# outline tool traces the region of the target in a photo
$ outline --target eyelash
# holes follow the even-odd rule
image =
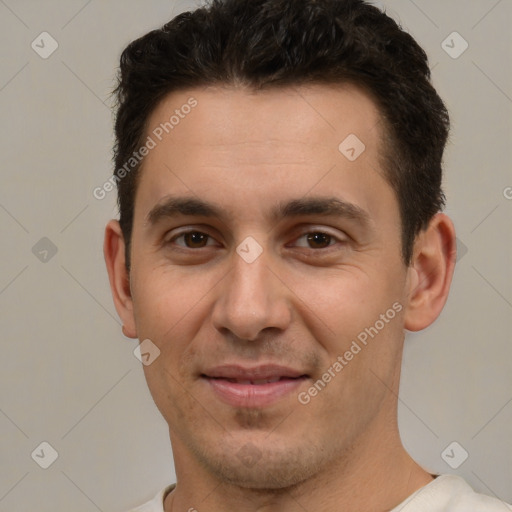
[[[328,232],[320,230],[313,230],[305,232],[295,239],[295,241],[299,240],[309,235],[320,234],[331,238],[329,242],[334,241],[335,243],[330,243],[325,247],[320,248],[302,247],[304,249],[309,249],[316,252],[329,250],[329,247],[336,245],[336,242],[343,244],[347,242],[346,240],[343,240]],[[192,229],[177,234],[167,241],[166,240],[165,245],[169,245],[173,244],[176,240],[189,234],[199,234],[204,235],[210,239],[215,239],[207,233],[198,230]],[[205,249],[209,245],[203,246],[205,247],[193,248],[188,247],[185,245],[179,245],[178,243],[178,247],[182,250],[187,251],[196,251],[201,249]]]

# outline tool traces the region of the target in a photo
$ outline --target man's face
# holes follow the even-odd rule
[[[131,287],[134,323],[139,340],[150,339],[162,352],[144,371],[154,400],[168,423],[175,456],[193,460],[223,480],[253,488],[277,488],[295,484],[343,460],[365,437],[367,447],[394,425],[396,412],[392,390],[397,391],[403,336],[403,312],[407,299],[409,274],[401,259],[400,219],[397,200],[379,165],[381,126],[375,104],[356,87],[314,86],[257,92],[223,88],[194,89],[169,95],[150,116],[147,136],[193,96],[198,103],[161,139],[145,158],[136,195],[132,242]],[[172,209],[167,201],[186,198],[207,203],[221,214],[210,216],[205,209]],[[331,205],[343,205],[336,211],[324,211],[329,200]]]

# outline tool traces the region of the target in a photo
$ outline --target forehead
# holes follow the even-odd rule
[[[207,145],[211,142],[212,149],[224,144],[255,143],[264,139],[269,145],[273,142],[297,144],[313,139],[329,144],[351,133],[357,133],[369,147],[377,142],[378,134],[375,128],[380,121],[378,109],[372,99],[361,89],[351,84],[317,85],[271,88],[260,91],[241,87],[215,86],[174,92],[166,96],[155,109],[148,120],[148,134],[183,109],[191,113],[174,117],[173,126],[169,134],[176,144],[190,145],[200,142]],[[192,98],[198,103],[192,110],[186,107]],[[193,118],[193,128],[191,132],[190,122],[184,122],[187,117]]]
[[[344,199],[378,213],[371,198],[383,187],[389,196],[390,189],[379,167],[381,144],[381,123],[377,106],[364,91],[350,84],[332,86],[322,85],[276,88],[259,91],[238,87],[207,87],[174,92],[164,98],[150,116],[145,136],[154,139],[155,146],[144,159],[137,194],[148,209],[170,193],[186,193],[200,197],[214,196],[234,205],[236,196],[249,200],[258,196],[261,201],[275,203],[287,193],[291,199],[305,195],[310,190],[330,192],[334,189],[343,190]],[[244,207],[248,212],[251,207],[247,201]]]

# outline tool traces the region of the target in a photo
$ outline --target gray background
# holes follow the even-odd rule
[[[194,3],[165,1],[0,0],[0,93],[1,125],[0,226],[1,231],[0,316],[2,351],[0,363],[0,511],[121,511],[146,500],[175,479],[166,425],[156,409],[147,390],[140,363],[132,354],[137,342],[124,338],[111,298],[102,254],[103,226],[116,215],[114,191],[100,202],[91,195],[111,174],[112,118],[109,95],[121,50],[131,41]],[[511,156],[512,93],[511,0],[391,0],[380,3],[423,45],[429,55],[435,84],[451,111],[453,130],[445,158],[447,210],[456,225],[461,253],[448,302],[438,321],[424,332],[407,335],[398,421],[406,448],[430,471],[461,474],[478,490],[512,502],[512,276],[511,265],[512,187]],[[44,60],[30,45],[45,30],[59,43],[56,51]],[[440,455],[455,440],[470,456],[455,470]],[[456,30],[470,45],[463,54],[453,59],[441,45]],[[452,54],[460,52],[462,40],[450,37],[444,45]],[[46,440],[59,454],[47,470],[38,465],[50,462],[51,450],[38,446]],[[456,446],[449,461],[461,461],[462,449]]]

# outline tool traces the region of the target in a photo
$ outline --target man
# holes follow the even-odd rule
[[[378,9],[360,0],[224,0],[182,15],[130,44],[122,54],[117,97],[115,171],[121,219],[107,224],[104,249],[114,301],[126,336],[140,339],[146,379],[155,402],[168,424],[178,484],[167,487],[138,511],[407,511],[509,511],[509,506],[495,499],[476,494],[460,477],[432,474],[413,461],[401,444],[397,423],[397,398],[405,330],[418,331],[435,322],[447,299],[455,263],[455,232],[451,221],[441,210],[444,204],[441,162],[449,124],[447,110],[431,85],[426,55],[414,40]]]

